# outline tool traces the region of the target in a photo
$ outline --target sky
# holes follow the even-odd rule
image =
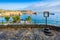
[[[53,12],[60,12],[60,0],[0,0],[0,9],[11,10],[27,10],[40,11],[45,11],[45,10]]]
[[[17,3],[20,2],[18,3],[22,2],[20,3],[27,2],[33,2],[42,1],[40,0],[1,0],[0,2],[2,2],[7,3],[5,2],[13,3],[11,2],[16,3]]]

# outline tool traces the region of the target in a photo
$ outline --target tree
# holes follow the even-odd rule
[[[17,16],[12,16],[13,20],[13,23],[19,22],[20,20],[20,16],[16,15]],[[17,24],[15,28],[17,31]]]
[[[13,20],[13,22],[16,22],[20,20],[20,16],[12,16]]]
[[[25,19],[29,22],[31,22],[31,17],[29,16]]]
[[[5,16],[5,20],[8,22],[10,18],[9,16]]]
[[[26,19],[26,22],[27,20],[30,24],[31,22],[31,17],[29,15]],[[31,28],[27,28],[31,31],[33,29]]]

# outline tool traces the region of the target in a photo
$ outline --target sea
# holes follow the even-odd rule
[[[28,16],[32,17],[31,18],[32,23],[39,24],[46,24],[46,19],[43,14],[44,13],[39,13],[35,14],[29,14],[31,15],[27,14],[24,14],[20,16],[20,19],[23,19],[25,21]],[[50,25],[60,26],[60,13],[56,13],[52,14],[49,14],[49,17],[47,19],[47,24]],[[4,17],[0,17],[0,22],[3,22],[1,21],[6,22],[5,18]],[[13,19],[14,18],[10,17],[9,21],[13,21]]]

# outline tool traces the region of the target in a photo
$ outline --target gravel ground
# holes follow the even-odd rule
[[[31,28],[33,29],[29,28],[20,28],[16,29],[12,28],[6,28],[4,29],[0,29],[0,40],[60,40],[60,32],[59,32],[52,30],[51,30],[53,34],[53,36],[46,36],[44,33],[42,28]]]

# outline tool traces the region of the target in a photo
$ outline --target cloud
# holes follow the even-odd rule
[[[3,9],[14,9],[17,10],[15,9],[22,10],[27,10],[40,11],[41,12],[47,10],[53,12],[60,12],[60,0],[43,0],[41,1],[36,2],[24,3],[3,3],[1,4],[0,2],[0,8]]]
[[[40,2],[34,3],[25,8],[26,9],[32,10],[35,11],[43,11],[47,10],[53,12],[60,12],[60,0],[55,1],[57,0],[53,1],[47,2]]]

